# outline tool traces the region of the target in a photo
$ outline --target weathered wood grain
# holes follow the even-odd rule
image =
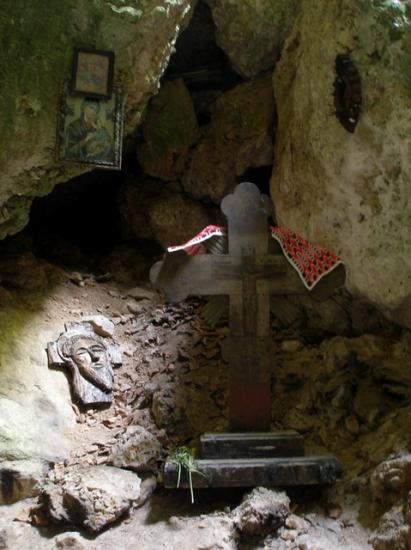
[[[202,459],[240,458],[271,458],[304,456],[304,442],[303,437],[294,431],[283,431],[281,432],[273,432],[213,433],[206,433],[201,436],[200,441],[200,452]]]
[[[274,487],[308,485],[324,485],[334,483],[341,475],[341,467],[335,457],[326,455],[324,456],[312,456],[279,458],[211,459],[197,460],[197,467],[202,474],[192,473],[192,479],[193,487],[198,488],[270,486]],[[166,488],[177,488],[178,466],[174,463],[167,460],[164,471],[164,482]],[[189,488],[188,476],[186,471],[181,472],[180,488]]]

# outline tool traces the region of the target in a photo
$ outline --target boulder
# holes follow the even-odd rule
[[[117,443],[112,447],[109,463],[117,467],[131,469],[139,472],[156,469],[157,465],[157,461],[161,459],[162,453],[162,447],[156,436],[141,426],[129,426],[125,432],[119,437]]]
[[[373,3],[350,0],[343,4],[337,0],[302,3],[302,13],[286,43],[274,74],[274,87],[279,121],[276,146],[276,164],[271,183],[271,192],[275,203],[278,222],[337,253],[347,265],[347,288],[354,295],[367,299],[404,326],[411,326],[411,256],[407,253],[411,245],[409,228],[411,208],[408,198],[411,169],[408,134],[411,121],[410,82],[411,63],[410,27],[401,5],[381,4],[377,9]],[[361,115],[354,132],[347,131],[336,118],[333,95],[336,76],[336,56],[349,53],[360,76],[362,91]]]
[[[138,147],[138,158],[141,166],[146,174],[165,180],[174,180],[181,175],[184,170],[190,148],[199,138],[199,127],[190,94],[181,78],[163,83],[159,93],[150,102],[142,128],[143,136],[143,141]]]
[[[219,213],[214,214],[208,209],[197,202],[177,192],[174,185],[164,184],[155,180],[145,179],[141,182],[129,180],[122,189],[120,204],[120,208],[127,224],[133,234],[137,237],[147,239],[154,239],[164,247],[185,242],[202,230],[206,226],[219,220]]]
[[[53,523],[62,523],[74,525],[86,529],[92,533],[97,533],[107,526],[123,516],[140,497],[140,490],[141,480],[135,473],[108,466],[96,466],[88,468],[77,468],[65,471],[55,476],[53,480],[42,488],[41,501],[45,506],[47,515]]]
[[[75,532],[64,533],[57,536],[53,539],[55,544],[55,548],[59,550],[85,550],[86,546],[85,546],[83,541],[81,535]]]
[[[51,328],[47,319],[47,313],[28,306],[28,302],[20,303],[13,297],[13,303],[0,310],[0,383],[1,387],[0,404],[0,465],[4,500],[11,501],[31,495],[37,480],[41,477],[45,463],[62,461],[67,458],[71,445],[67,436],[75,426],[75,415],[71,405],[70,390],[64,373],[48,368],[45,346],[48,341],[58,336],[58,327]]]
[[[157,91],[160,79],[166,67],[180,29],[188,22],[191,4],[190,0],[154,0],[146,4],[133,0],[125,4],[122,0],[104,1],[96,3],[85,0],[69,0],[63,4],[50,4],[46,10],[39,11],[36,6],[12,2],[2,9],[0,17],[0,33],[8,49],[8,55],[0,63],[2,82],[0,97],[0,209],[0,237],[20,231],[27,222],[29,209],[33,198],[49,193],[56,184],[88,169],[77,164],[64,164],[55,160],[56,119],[60,93],[60,82],[70,80],[73,47],[81,45],[115,52],[115,80],[125,97],[125,134],[132,132],[138,123],[149,98]]]
[[[2,461],[0,463],[0,504],[9,504],[25,498],[34,496],[38,493],[40,484],[44,477],[46,470],[46,464],[35,460]]]
[[[240,532],[242,536],[259,536],[271,533],[284,525],[286,519],[290,513],[290,501],[286,494],[265,488],[261,487],[257,487],[252,492],[245,496],[242,503],[236,508],[232,512],[236,529]]]
[[[411,490],[411,454],[404,453],[399,456],[385,461],[378,465],[371,476],[371,494],[374,501],[382,506],[386,508],[390,504],[396,503],[401,500],[406,498]]]
[[[285,39],[291,30],[295,19],[300,10],[300,0],[261,0],[257,2],[253,0],[206,0],[211,9],[216,28],[216,39],[218,44],[227,55],[234,70],[244,77],[252,77],[272,68],[280,54]]]
[[[191,196],[198,199],[208,198],[217,204],[234,186],[237,180],[248,168],[265,166],[273,164],[273,148],[275,113],[271,76],[263,76],[249,82],[243,83],[221,95],[210,107],[211,121],[202,138],[194,149],[186,172],[183,177],[182,183],[185,191]]]
[[[405,521],[401,507],[394,507],[383,515],[379,523],[377,530],[370,536],[369,541],[373,548],[375,550],[407,549],[411,547],[411,526]]]
[[[115,331],[115,325],[106,317],[102,315],[95,315],[91,316],[83,317],[83,321],[88,322],[92,327],[95,333],[103,337],[109,337],[113,338]]]

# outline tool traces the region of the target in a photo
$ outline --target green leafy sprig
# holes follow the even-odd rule
[[[189,448],[185,447],[179,447],[170,454],[168,458],[169,461],[175,463],[178,467],[177,489],[180,485],[181,475],[181,471],[184,467],[188,474],[191,498],[191,503],[194,504],[194,498],[192,482],[192,472],[205,476],[198,468],[196,462],[192,453]]]

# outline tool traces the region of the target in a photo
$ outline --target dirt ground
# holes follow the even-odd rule
[[[9,286],[3,290],[3,302],[27,303],[37,316],[37,323],[45,327],[64,328],[64,323],[99,314],[106,315],[116,326],[116,339],[123,351],[123,365],[115,371],[114,403],[107,409],[82,411],[74,407],[77,420],[75,429],[68,435],[74,445],[69,460],[54,467],[62,469],[78,464],[98,465],[106,463],[112,449],[129,425],[141,425],[157,436],[162,445],[164,456],[178,445],[193,445],[202,432],[227,430],[227,370],[220,353],[221,343],[228,331],[224,321],[212,330],[200,318],[201,301],[191,300],[177,306],[166,305],[162,297],[151,289],[146,276],[136,283],[132,278],[67,270],[49,266],[46,270],[51,275],[47,288],[14,290]],[[292,512],[307,522],[303,531],[288,526],[253,540],[239,538],[232,526],[232,513],[246,491],[196,490],[194,505],[190,503],[187,491],[166,491],[161,484],[161,459],[158,464],[158,486],[153,496],[142,506],[95,537],[75,531],[73,527],[32,526],[29,516],[35,498],[2,507],[0,518],[0,548],[21,549],[81,548],[94,549],[106,548],[151,550],[164,549],[196,550],[266,548],[313,550],[363,549],[372,547],[367,542],[370,532],[367,521],[359,520],[360,496],[367,494],[365,473],[374,465],[361,460],[356,446],[384,426],[388,418],[383,417],[379,423],[356,431],[342,418],[329,436],[319,438],[330,422],[319,401],[313,411],[314,394],[308,401],[300,398],[306,390],[295,382],[295,368],[315,359],[327,342],[316,345],[294,345],[300,340],[298,330],[289,328],[273,331],[279,345],[274,374],[279,376],[274,389],[273,413],[288,400],[291,406],[275,419],[274,428],[297,428],[302,415],[309,420],[318,415],[316,422],[302,428],[310,445],[331,443],[331,452],[340,450],[347,473],[345,479],[327,490],[301,488],[289,491]],[[323,383],[321,368],[315,376]],[[290,384],[299,393],[290,395]],[[283,346],[284,341],[295,343]],[[291,348],[294,359],[290,360]]]

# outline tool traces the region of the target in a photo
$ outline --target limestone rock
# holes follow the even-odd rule
[[[190,94],[182,79],[164,82],[159,93],[151,101],[143,125],[143,141],[138,148],[138,158],[141,166],[148,175],[165,180],[175,180],[184,171],[189,149],[199,138],[199,129],[196,116]]]
[[[66,378],[63,373],[48,369],[45,348],[47,342],[57,335],[45,321],[41,313],[27,308],[27,302],[21,304],[14,299],[12,304],[0,311],[0,376],[1,384],[0,407],[0,463],[13,462],[11,466],[3,467],[18,472],[25,479],[26,465],[39,473],[44,463],[64,460],[68,454],[70,445],[67,435],[75,426],[75,416],[70,404],[70,393]]]
[[[337,0],[302,3],[302,13],[285,45],[274,75],[274,86],[279,121],[276,146],[276,165],[271,184],[278,222],[336,252],[347,264],[347,288],[353,295],[364,297],[404,326],[411,326],[410,299],[411,290],[410,231],[411,208],[408,200],[411,172],[408,135],[411,121],[411,106],[409,97],[411,57],[409,24],[397,5],[386,3],[376,9],[373,3],[350,0],[343,4]],[[336,55],[352,51],[351,58],[360,74],[362,85],[362,112],[354,133],[348,133],[335,116],[333,98]]]
[[[88,468],[78,468],[55,476],[54,483],[50,483],[43,488],[41,500],[45,505],[48,517],[55,523],[67,523],[82,527],[93,533],[97,533],[105,527],[124,515],[139,498],[141,480],[135,473],[108,466],[97,466]]]
[[[45,474],[46,468],[46,464],[38,461],[21,460],[13,461],[5,461],[3,459],[0,463],[0,504],[9,504],[25,498],[34,496],[38,493],[40,484]]]
[[[82,540],[80,535],[74,532],[72,533],[64,533],[54,538],[55,548],[59,550],[83,550],[86,548]]]
[[[83,320],[91,324],[96,334],[97,334],[103,337],[114,337],[115,327],[113,323],[108,319],[102,315],[96,315],[92,316],[86,317]]]
[[[263,535],[273,531],[284,525],[286,519],[290,512],[290,501],[286,494],[265,488],[258,487],[245,497],[243,501],[232,513],[234,520],[234,524],[239,531],[244,536],[248,536]]]
[[[291,30],[295,19],[300,9],[300,0],[264,0],[257,2],[253,0],[206,0],[211,8],[216,27],[216,39],[218,44],[226,53],[233,68],[240,74],[246,77],[251,77],[272,68],[280,54],[285,39]]]
[[[185,242],[208,225],[216,222],[216,216],[209,214],[207,209],[194,201],[174,191],[170,187],[155,180],[146,179],[142,182],[128,182],[123,189],[120,207],[125,219],[133,234],[140,238],[155,239],[165,248],[170,245]]]
[[[411,490],[411,454],[402,454],[404,455],[383,462],[373,471],[371,478],[371,491],[373,499],[378,502],[386,508],[388,503],[393,503],[406,497]]]
[[[0,97],[0,126],[2,130],[0,144],[0,237],[19,231],[27,223],[29,209],[33,198],[49,193],[55,184],[87,170],[87,168],[56,162],[54,152],[56,129],[56,110],[59,103],[60,82],[70,79],[73,47],[80,45],[95,45],[98,49],[115,51],[115,81],[121,88],[125,98],[125,134],[134,130],[151,95],[157,91],[160,78],[166,67],[179,31],[187,22],[191,5],[190,0],[154,0],[144,4],[136,0],[131,0],[126,4],[121,0],[90,2],[86,0],[68,0],[64,5],[54,4],[40,13],[35,5],[24,5],[18,2],[10,2],[2,11],[0,17],[0,33],[8,47],[8,57],[0,62],[2,85]],[[24,77],[21,77],[21,66],[25,67]]]
[[[405,523],[404,520],[403,514],[400,507],[395,507],[383,515],[379,523],[377,531],[371,535],[369,540],[374,550],[382,550],[403,549],[405,550],[411,547],[411,526]]]
[[[196,198],[208,198],[217,203],[234,187],[237,178],[243,174],[248,168],[269,165],[273,163],[273,130],[275,115],[271,77],[265,76],[239,85],[220,96],[210,108],[211,114],[211,123],[207,128],[203,137],[194,149],[189,166],[182,181],[185,192]]]
[[[137,471],[144,471],[156,469],[157,461],[162,457],[162,448],[160,443],[154,435],[141,426],[130,426],[120,438],[116,444],[112,449],[111,456],[109,462],[117,467],[131,469]]]

